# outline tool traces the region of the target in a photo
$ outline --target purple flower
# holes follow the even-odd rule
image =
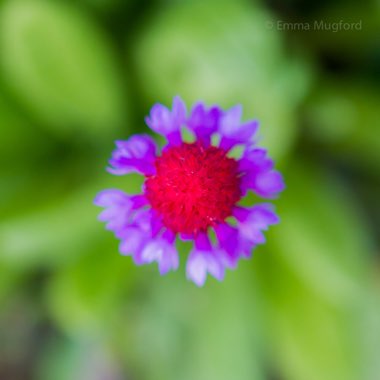
[[[188,116],[183,101],[175,96],[171,110],[160,104],[154,105],[146,121],[149,127],[166,138],[167,144],[160,152],[153,139],[146,135],[136,135],[125,141],[117,141],[110,162],[109,172],[120,175],[136,172],[145,177],[142,194],[132,195],[114,189],[102,191],[95,199],[95,204],[104,208],[99,217],[120,241],[120,253],[131,256],[137,265],[157,262],[161,275],[179,267],[179,259],[175,244],[176,238],[194,241],[194,247],[188,255],[186,269],[187,277],[200,287],[204,284],[208,273],[220,281],[224,278],[226,268],[235,268],[241,258],[249,258],[257,245],[265,242],[263,231],[279,221],[272,205],[267,203],[257,204],[251,207],[243,207],[238,203],[249,190],[264,198],[274,198],[285,188],[281,174],[275,170],[273,161],[268,157],[265,149],[256,146],[258,121],[241,122],[242,106],[236,106],[225,112],[217,106],[208,108],[202,103],[195,104]],[[244,146],[241,159],[230,158],[229,151],[236,146]],[[185,142],[182,138],[182,128],[187,128],[194,136],[194,142]],[[213,135],[219,135],[219,144],[211,145]],[[209,235],[213,228],[217,240],[213,243]]]

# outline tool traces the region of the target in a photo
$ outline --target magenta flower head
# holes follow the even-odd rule
[[[243,208],[239,203],[249,190],[264,198],[273,198],[284,189],[283,179],[264,149],[256,146],[257,121],[241,122],[242,106],[236,106],[226,111],[216,106],[207,109],[202,103],[196,103],[188,116],[185,105],[179,97],[174,97],[172,111],[160,104],[154,105],[145,121],[153,131],[164,136],[168,142],[160,151],[153,139],[147,135],[136,135],[125,141],[116,141],[116,148],[111,157],[109,170],[112,174],[121,175],[137,172],[145,177],[141,194],[132,195],[116,189],[102,191],[95,199],[95,204],[104,208],[99,217],[120,241],[120,250],[122,254],[131,256],[137,265],[157,262],[159,270],[162,275],[179,267],[179,257],[175,244],[176,238],[193,241],[193,247],[187,258],[186,271],[187,277],[199,286],[203,286],[208,273],[221,281],[227,268],[235,268],[240,258],[250,258],[253,248],[265,242],[264,232],[269,225],[278,223],[278,218],[270,204],[262,203]],[[185,127],[193,136],[193,142],[185,142],[182,137]],[[239,159],[233,158],[231,151],[238,146],[243,148]]]

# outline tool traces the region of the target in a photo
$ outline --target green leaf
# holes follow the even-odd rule
[[[257,260],[257,271],[267,304],[267,330],[275,355],[276,364],[289,380],[350,380],[363,379],[365,370],[360,321],[364,314],[362,301],[368,290],[368,282],[371,246],[370,241],[364,220],[354,205],[354,199],[342,186],[315,166],[310,164],[304,159],[300,165],[291,165],[285,174],[286,181],[288,186],[279,203],[278,211],[281,218],[280,224],[272,229],[268,235],[268,252]]]
[[[0,89],[0,128],[1,132],[0,147],[0,159],[4,160],[11,156],[15,149],[16,150],[24,151],[26,150],[38,142],[37,134],[33,134],[29,124],[21,114],[20,116],[20,110],[10,101],[1,88]]]
[[[84,254],[75,261],[58,271],[51,279],[47,287],[46,295],[50,311],[56,322],[69,336],[75,337],[79,334],[90,337],[94,334],[100,334],[110,337],[122,310],[124,300],[128,290],[134,282],[136,269],[133,264],[130,257],[124,257],[119,254],[116,240],[94,238],[93,244],[84,249]]]
[[[70,259],[81,252],[82,244],[91,240],[91,234],[97,230],[96,217],[97,211],[92,202],[96,192],[94,187],[80,191],[63,198],[48,202],[37,211],[28,213],[25,215],[12,217],[0,223],[0,241],[1,253],[0,260],[10,266],[26,268],[42,265],[56,265]]]
[[[363,171],[375,175],[380,173],[380,162],[379,158],[380,142],[380,122],[379,117],[380,97],[376,88],[359,82],[351,82],[325,81],[320,83],[307,105],[305,113],[309,124],[312,137],[323,144],[331,153]]]
[[[86,336],[80,334],[71,339],[55,339],[49,342],[42,347],[42,356],[36,365],[37,369],[36,373],[39,380],[49,380],[53,378],[56,380],[91,380],[114,379],[120,379],[121,375],[119,365],[114,355],[110,350],[105,341],[98,337],[91,336]]]
[[[155,379],[159,378],[171,380],[179,379],[190,380],[195,379],[204,380],[213,379],[228,380],[234,378],[241,380],[264,379],[261,351],[260,326],[260,304],[247,262],[241,264],[238,271],[227,273],[226,279],[221,283],[210,277],[203,288],[198,288],[192,283],[184,279],[185,253],[181,254],[182,268],[179,272],[160,278],[155,268],[149,288],[149,294],[144,296],[135,312],[132,334],[133,354],[141,372],[145,373],[147,379]],[[145,357],[150,358],[150,366],[145,366]]]
[[[87,135],[100,136],[108,133],[125,120],[125,99],[121,85],[122,78],[109,42],[97,25],[85,14],[72,7],[69,3],[55,2],[40,0],[31,1],[23,0],[5,1],[0,7],[0,45],[2,53],[0,60],[5,78],[17,97],[34,116],[43,122],[45,126],[62,134],[83,131]]]
[[[54,267],[74,260],[85,251],[103,230],[105,235],[110,232],[104,231],[104,225],[97,220],[97,215],[101,212],[101,208],[94,206],[93,201],[97,193],[105,188],[120,187],[132,192],[139,188],[141,182],[139,176],[130,176],[127,180],[120,178],[103,180],[97,179],[66,195],[47,200],[42,204],[35,205],[36,209],[21,215],[16,214],[0,223],[0,261],[11,267],[20,268],[30,268],[41,266]],[[124,182],[124,188],[116,185]],[[33,198],[29,201],[33,204]]]

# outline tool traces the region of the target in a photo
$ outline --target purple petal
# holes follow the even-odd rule
[[[179,263],[178,253],[173,244],[164,238],[155,238],[148,241],[144,248],[139,256],[142,262],[146,263],[150,263],[155,261],[158,263],[160,275],[166,274],[169,270],[177,270]]]
[[[219,258],[219,250],[212,247],[207,235],[204,232],[203,234],[199,234],[195,241],[195,246],[189,255],[186,268],[187,278],[193,281],[197,286],[203,286],[206,280],[207,272],[220,281],[224,278],[224,268],[222,263]]]
[[[120,252],[124,255],[131,255],[138,266],[144,263],[144,262],[140,260],[139,254],[144,246],[147,240],[147,236],[145,232],[141,228],[134,226],[126,228],[123,232],[123,238],[120,243],[119,248]]]
[[[98,194],[94,202],[98,206],[107,208],[99,215],[98,219],[105,222],[108,222],[106,226],[108,229],[116,231],[121,228],[130,217],[133,205],[132,201],[130,196],[119,190],[105,190]]]
[[[152,237],[154,237],[158,236],[161,231],[164,227],[162,220],[158,214],[153,210],[151,208],[150,212],[151,216],[150,221],[150,228],[152,235]]]
[[[207,147],[210,143],[211,137],[217,130],[219,119],[222,112],[217,106],[213,106],[208,111],[204,104],[200,102],[196,104],[193,108],[190,116],[187,122],[188,127],[194,132],[198,140],[202,141]]]
[[[257,194],[265,198],[275,198],[285,187],[284,182],[281,174],[277,171],[273,169],[273,161],[267,157],[267,153],[265,149],[256,148],[245,152],[243,157],[239,161],[239,172],[243,174],[241,178],[241,190],[244,195],[248,190],[252,190]]]
[[[272,171],[260,173],[256,176],[254,185],[256,193],[261,196],[267,198],[271,198],[277,196],[278,193],[282,191],[285,187],[282,175],[278,171],[272,170]]]
[[[134,261],[137,265],[141,265],[147,262],[141,254],[149,242],[153,241],[155,237],[153,233],[152,228],[154,217],[153,213],[151,209],[140,209],[134,214],[130,224],[126,227],[120,230],[117,237],[121,239],[120,250],[121,253],[127,255],[131,255]]]
[[[258,171],[267,171],[272,169],[274,165],[272,160],[268,157],[267,150],[262,148],[256,148],[252,149],[247,149],[244,153],[243,157],[239,161],[239,172],[253,171],[251,170]]]
[[[142,209],[138,211],[137,211],[135,215],[134,216],[132,225],[137,227],[143,231],[149,234],[150,238],[151,237],[153,236],[152,229],[152,222],[154,217],[151,209]]]
[[[238,262],[241,258],[250,258],[252,254],[252,251],[255,245],[254,243],[250,241],[241,234],[239,229],[231,226],[227,224],[221,224],[215,228],[221,252],[223,263],[225,266],[231,269],[236,269]]]
[[[112,167],[107,170],[113,174],[120,175],[136,172],[146,175],[154,174],[155,170],[154,164],[156,157],[156,145],[153,139],[147,135],[136,135],[125,141],[116,141],[117,148],[113,153],[109,162]]]
[[[134,213],[130,219],[130,223],[126,226],[129,227],[125,229],[120,230],[116,237],[121,239],[125,239],[128,233],[128,229],[130,227],[136,228],[140,230],[144,235],[147,240],[154,238],[158,234],[154,231],[156,219],[152,210],[153,209],[139,209]]]
[[[282,175],[278,171],[272,170],[272,171],[257,173],[254,172],[248,173],[241,178],[241,191],[244,196],[248,190],[252,190],[258,195],[264,198],[273,198],[277,197],[280,192],[284,190],[285,186]]]
[[[146,119],[146,123],[153,131],[166,137],[170,143],[174,145],[178,145],[181,141],[181,135],[180,130],[181,126],[185,123],[186,119],[186,107],[184,103],[180,97],[176,96],[173,100],[172,111],[171,111],[166,107],[160,104],[157,104],[152,107],[150,114]]]
[[[229,268],[236,268],[237,263],[241,256],[241,250],[239,237],[239,233],[238,229],[227,224],[223,223],[215,227],[215,231],[218,239],[219,245],[223,253],[222,256],[224,265]]]
[[[144,206],[147,202],[146,198],[141,195],[129,195],[117,189],[112,189],[110,190],[104,190],[97,195],[94,201],[95,205],[106,208],[101,212],[98,218],[102,221],[107,222],[106,228],[115,232],[117,237],[127,225],[131,223],[132,217],[136,210]]]
[[[180,233],[179,236],[182,241],[193,241],[194,239],[194,234],[192,233]]]
[[[129,196],[119,190],[107,190],[100,193],[95,200],[96,204],[107,208],[100,215],[100,219],[104,221],[108,221],[107,228],[113,230],[115,234],[121,241],[119,248],[121,253],[127,255],[131,255],[137,265],[140,265],[157,261],[159,266],[159,270],[162,275],[173,269],[177,269],[179,263],[178,254],[174,246],[175,235],[171,231],[166,231],[159,239],[154,236],[160,231],[153,231],[156,225],[156,219],[151,209],[140,209],[147,202],[144,196]]]
[[[225,112],[222,118],[220,127],[220,131],[225,133],[227,135],[231,135],[235,133],[235,129],[240,123],[242,115],[242,105],[236,105]]]
[[[238,220],[238,228],[225,224],[216,225],[215,230],[221,251],[223,263],[227,268],[236,268],[238,262],[240,258],[246,258],[250,257],[255,246],[265,242],[265,238],[262,232],[268,229],[269,225],[278,223],[278,218],[269,204],[261,204],[250,208],[246,208],[238,206],[234,208],[233,216]]]
[[[180,127],[184,122],[186,118],[186,108],[185,104],[182,99],[178,96],[175,96],[173,100],[172,111],[172,120],[174,125],[178,125]]]
[[[123,205],[130,202],[130,196],[123,192],[123,191],[116,189],[109,189],[111,190],[106,190],[99,192],[94,201],[94,204],[101,207],[108,207],[116,205]]]
[[[243,144],[252,143],[252,139],[258,129],[258,121],[254,120],[245,123],[241,123],[242,109],[242,105],[238,105],[225,112],[221,118],[219,125],[219,131],[222,137],[220,144],[220,147],[226,150],[231,149],[234,145],[239,144]]]
[[[265,238],[262,232],[268,229],[269,225],[277,224],[280,220],[273,210],[272,206],[268,204],[260,204],[254,206],[250,208],[236,207],[234,210],[234,215],[238,221],[238,227],[241,238],[248,241],[254,245],[261,244],[265,242]]]

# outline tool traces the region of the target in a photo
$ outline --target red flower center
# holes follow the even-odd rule
[[[232,214],[232,207],[241,199],[240,180],[238,173],[238,165],[236,160],[226,156],[226,152],[218,147],[205,147],[199,143],[184,143],[177,147],[170,147],[163,151],[162,155],[155,160],[156,174],[146,178],[145,185],[146,196],[154,210],[160,215],[165,226],[175,233],[196,234],[200,231],[206,231],[208,227],[213,226],[223,221]]]

